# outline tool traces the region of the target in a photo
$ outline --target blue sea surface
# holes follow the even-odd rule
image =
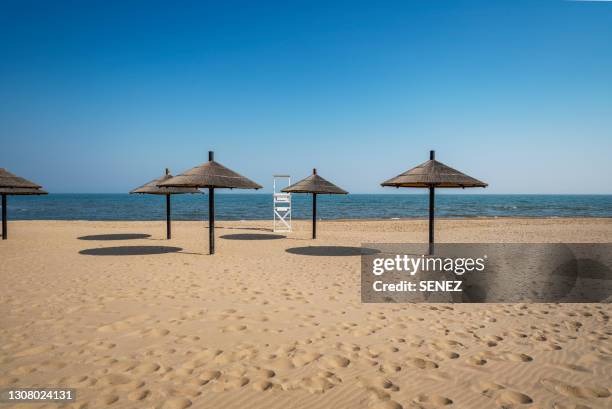
[[[436,216],[448,218],[483,217],[612,217],[612,195],[507,195],[485,194],[436,194]],[[116,194],[51,194],[47,196],[8,196],[9,219],[16,220],[157,220],[165,218],[165,200],[164,196]],[[364,219],[425,218],[428,213],[428,194],[351,194],[347,195],[318,195],[318,217],[323,220],[334,219]],[[272,220],[272,195],[262,193],[230,194],[216,193],[216,216],[218,220]],[[206,220],[208,216],[208,196],[204,195],[172,195],[172,216],[174,220]],[[311,219],[311,195],[293,194],[293,219]]]

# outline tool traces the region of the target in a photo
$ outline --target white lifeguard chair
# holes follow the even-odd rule
[[[289,175],[284,175],[281,174],[277,175],[273,175],[273,232],[292,232],[291,217],[291,193],[282,193],[281,189],[291,185],[291,179]]]

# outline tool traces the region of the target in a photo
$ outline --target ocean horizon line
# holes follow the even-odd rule
[[[496,195],[505,196],[612,196],[612,193],[491,193],[487,192],[477,193],[448,192],[444,192],[445,188],[440,188],[436,190],[436,196],[492,196]],[[429,194],[425,187],[421,189],[415,189],[411,191],[406,190],[390,192],[359,192],[353,193],[349,192],[349,195],[412,195]],[[54,192],[48,190],[48,194],[53,195],[128,195],[135,196],[127,192]],[[215,189],[215,195],[272,195],[274,192],[260,191],[251,192],[247,191],[226,191],[229,189]],[[207,189],[201,188],[202,193],[206,193]],[[293,195],[301,195],[297,193]]]

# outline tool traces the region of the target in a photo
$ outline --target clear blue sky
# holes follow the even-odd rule
[[[439,160],[490,183],[489,193],[612,193],[612,2],[522,1],[424,1],[387,2],[235,1],[202,2],[108,1],[1,1],[0,10],[0,166],[44,185],[50,192],[124,192],[161,174],[165,166],[177,173],[207,160],[207,151],[214,148],[218,161],[271,189],[271,174],[281,172],[302,178],[316,165],[321,175],[352,192],[382,192],[379,183],[427,159],[429,149],[436,149]]]

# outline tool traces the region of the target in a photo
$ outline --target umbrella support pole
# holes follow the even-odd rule
[[[313,192],[313,196],[312,205],[313,203],[312,218],[313,223],[312,226],[312,239],[316,239],[316,227],[317,207],[317,194]]]
[[[434,228],[435,196],[435,187],[430,185],[429,190],[429,251],[429,255],[434,255]]]
[[[215,221],[214,198],[214,188],[209,188],[209,253],[212,255],[215,251],[215,241],[214,232]]]
[[[8,230],[7,227],[7,195],[3,194],[2,195],[2,239],[5,240],[7,239]]]
[[[166,209],[167,239],[171,239],[171,199],[169,194],[167,194],[166,197]]]

